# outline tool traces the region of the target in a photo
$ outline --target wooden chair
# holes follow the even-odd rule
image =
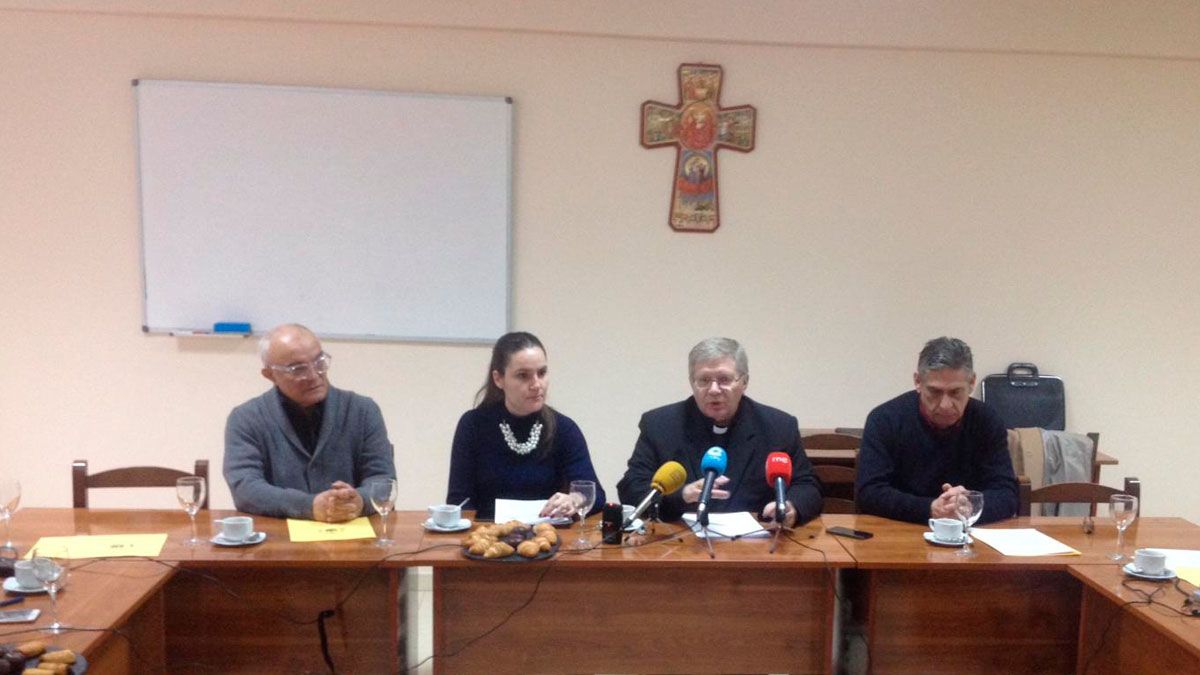
[[[138,466],[113,469],[88,475],[88,460],[75,460],[72,465],[73,504],[75,508],[88,508],[88,490],[95,488],[132,488],[155,487],[174,487],[177,478],[194,475],[205,479],[207,486],[209,475],[209,460],[202,459],[195,462],[194,472],[190,473],[183,471],[159,467]],[[208,509],[210,490],[206,490],[201,509]]]
[[[854,486],[856,474],[855,469],[844,466],[825,464],[817,464],[812,467],[815,475],[821,481],[824,491],[822,513],[835,513],[852,514],[857,513],[856,505],[854,501]]]
[[[815,433],[801,436],[801,442],[806,451],[814,449],[829,450],[857,450],[861,444],[861,437],[842,433]]]
[[[1092,512],[1095,516],[1097,504],[1107,503],[1113,494],[1128,494],[1138,498],[1140,513],[1141,500],[1140,480],[1135,477],[1125,477],[1124,489],[1113,488],[1096,483],[1079,482],[1057,483],[1033,490],[1027,477],[1021,476],[1019,480],[1019,516],[1030,516],[1032,503],[1091,503]]]

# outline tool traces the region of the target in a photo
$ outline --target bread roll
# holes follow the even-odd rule
[[[25,657],[35,657],[43,653],[46,649],[46,644],[41,641],[30,641],[16,646],[16,649],[22,653]]]
[[[516,550],[519,555],[526,558],[535,558],[542,550],[535,540],[527,540],[522,542],[518,545]]]
[[[41,657],[40,663],[54,663],[73,664],[76,660],[75,654],[70,650],[60,650],[53,652],[48,652]]]

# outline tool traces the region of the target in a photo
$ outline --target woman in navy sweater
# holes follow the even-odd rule
[[[477,406],[460,417],[453,440],[447,503],[457,504],[468,498],[467,508],[475,508],[477,518],[493,519],[495,499],[547,499],[542,516],[571,516],[575,507],[566,493],[572,480],[591,480],[597,484],[593,513],[605,505],[605,494],[597,478],[583,434],[573,421],[547,405],[548,369],[544,347],[534,335],[522,331],[503,335],[494,346],[487,378],[477,395]]]

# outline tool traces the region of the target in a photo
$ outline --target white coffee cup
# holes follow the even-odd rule
[[[441,504],[427,507],[428,514],[434,525],[443,528],[452,528],[457,527],[461,519],[461,507],[457,505],[447,504]]]
[[[1137,572],[1148,575],[1155,576],[1163,574],[1165,570],[1166,558],[1166,554],[1156,549],[1143,548],[1135,550],[1134,559],[1134,567]]]
[[[25,589],[38,589],[42,587],[41,583],[37,578],[34,571],[33,562],[30,560],[19,560],[14,563],[14,575],[17,585]]]
[[[254,534],[253,525],[253,518],[245,516],[233,516],[222,519],[214,520],[214,524],[220,526],[220,537],[228,541],[237,542],[244,541]]]
[[[960,520],[949,518],[937,518],[929,520],[929,525],[933,532],[934,537],[940,541],[953,542],[960,541],[963,537],[963,524]]]

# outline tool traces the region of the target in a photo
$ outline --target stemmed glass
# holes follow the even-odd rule
[[[969,536],[970,527],[978,520],[981,515],[984,503],[984,496],[981,491],[969,490],[958,497],[957,508],[958,514],[963,523],[964,546],[957,551],[956,555],[967,557],[977,555],[971,547],[971,540]]]
[[[197,476],[179,477],[176,482],[177,496],[179,502],[191,520],[192,537],[184,542],[187,546],[195,546],[201,543],[197,533],[196,524],[196,516],[204,500],[206,492],[206,484],[204,478]]]
[[[388,538],[388,525],[389,515],[393,509],[397,497],[398,485],[395,479],[386,478],[373,481],[367,485],[368,495],[372,505],[380,516],[381,528],[379,537],[376,542],[376,546],[383,548],[389,547],[394,544],[393,540]]]
[[[1111,496],[1109,504],[1110,514],[1115,522],[1118,534],[1116,552],[1109,556],[1111,560],[1119,562],[1125,559],[1123,552],[1124,546],[1124,531],[1136,520],[1138,508],[1138,500],[1135,496],[1124,494],[1116,494]]]
[[[51,610],[52,622],[48,628],[49,632],[56,634],[61,633],[64,627],[59,620],[57,608],[57,594],[66,584],[70,573],[68,546],[64,543],[33,550],[31,554],[34,574],[48,593],[51,601]]]
[[[5,542],[0,548],[15,551],[15,547],[11,537],[11,529],[10,522],[13,516],[18,509],[21,495],[21,487],[19,481],[13,479],[3,478],[0,482],[0,517],[5,523]]]
[[[594,481],[586,480],[577,480],[570,482],[569,493],[576,511],[580,517],[580,534],[575,546],[582,548],[590,544],[586,534],[585,520],[596,499],[596,485]]]

